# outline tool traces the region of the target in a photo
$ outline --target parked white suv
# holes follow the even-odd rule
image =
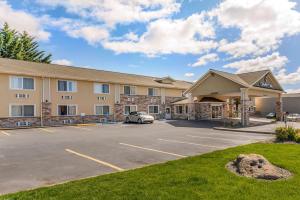
[[[126,115],[126,119],[125,122],[128,123],[132,122],[141,124],[144,123],[153,123],[154,121],[154,117],[150,115],[145,112],[131,112],[127,117]]]

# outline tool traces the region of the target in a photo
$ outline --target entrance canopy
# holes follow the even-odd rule
[[[281,112],[281,95],[284,91],[283,89],[270,70],[257,71],[253,72],[238,74],[233,74],[221,71],[211,69],[184,93],[189,96],[189,103],[198,102],[205,97],[206,98],[208,97],[215,98],[226,101],[230,104],[230,98],[239,98],[241,105],[241,120],[243,125],[248,125],[249,119],[249,102],[251,97],[261,97],[265,96],[272,97],[277,97],[279,106],[278,111]],[[278,112],[279,116],[282,114]]]

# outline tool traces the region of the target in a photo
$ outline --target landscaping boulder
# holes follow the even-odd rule
[[[264,157],[262,155],[254,154],[240,154],[237,158],[237,159],[227,164],[227,168],[231,171],[239,175],[247,177],[259,179],[274,180],[287,178],[291,176],[292,174],[288,171],[272,164]]]

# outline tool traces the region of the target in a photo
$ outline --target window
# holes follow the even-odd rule
[[[134,86],[124,86],[124,94],[127,95],[135,95],[136,93],[136,87]]]
[[[34,80],[33,78],[29,78],[13,76],[13,77],[10,78],[10,87],[11,89],[22,90],[34,90]]]
[[[77,111],[77,109],[76,105],[59,105],[58,108],[58,115],[65,116],[72,116],[76,115]]]
[[[186,114],[188,114],[189,110],[188,109],[188,104],[187,106],[186,104],[185,109]]]
[[[175,108],[176,114],[183,114],[183,106],[179,105],[181,106],[176,106]]]
[[[12,105],[10,109],[10,116],[15,117],[33,117],[35,112],[35,108],[34,105]]]
[[[110,89],[109,88],[109,84],[103,84],[95,83],[94,86],[94,93],[99,94],[109,94]]]
[[[109,106],[103,105],[96,105],[95,108],[95,114],[98,115],[109,115]]]
[[[148,88],[148,95],[151,96],[159,96],[159,89],[157,88]]]
[[[75,92],[77,90],[77,86],[75,81],[68,81],[62,80],[58,80],[58,91],[73,92]]]
[[[151,114],[158,114],[159,112],[159,106],[157,105],[150,105],[148,108],[148,113]]]
[[[131,113],[132,112],[138,111],[137,110],[137,106],[135,105],[128,105],[124,107],[124,114],[127,115]]]

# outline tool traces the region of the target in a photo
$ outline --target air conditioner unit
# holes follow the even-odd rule
[[[27,127],[32,125],[31,122],[18,122],[15,124],[19,127]]]
[[[107,123],[108,119],[107,121],[107,118],[100,118],[100,123]]]
[[[73,120],[69,119],[61,121],[64,123],[62,124],[72,124],[73,122]]]
[[[29,94],[16,94],[16,98],[20,99],[23,98],[29,98]]]
[[[98,100],[102,100],[102,101],[106,100],[106,97],[100,96],[96,98],[98,98]]]
[[[62,96],[62,99],[67,100],[71,100],[72,98],[72,96]]]

